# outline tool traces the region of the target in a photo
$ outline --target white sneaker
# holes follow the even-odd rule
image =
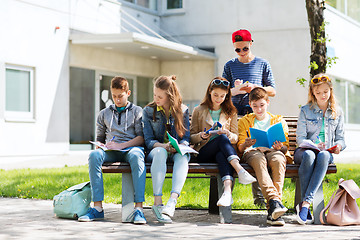
[[[158,222],[159,221],[161,223],[172,223],[172,221],[170,217],[164,214],[162,214],[162,211],[164,207],[163,205],[159,205],[157,206],[153,205],[152,208],[152,210]]]
[[[222,206],[226,207],[232,205],[233,203],[233,201],[232,194],[229,192],[224,191],[224,192],[219,200],[218,199],[217,206]]]
[[[243,171],[240,171],[238,174],[238,179],[239,183],[244,184],[244,185],[252,183],[257,181],[254,177],[245,170],[243,168]]]
[[[171,217],[175,216],[174,215],[175,209],[176,203],[177,205],[177,200],[174,198],[170,198],[167,203],[165,207],[163,208],[162,213]]]

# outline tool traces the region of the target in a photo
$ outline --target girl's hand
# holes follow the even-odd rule
[[[200,135],[200,136],[203,140],[207,140],[210,136],[210,134],[206,134],[205,132],[201,132]]]
[[[341,146],[338,144],[337,143],[335,150],[334,148],[334,152],[332,153],[339,154],[341,150]]]
[[[321,142],[317,144],[317,146],[321,151],[325,150],[325,143],[323,142]]]
[[[283,143],[278,141],[275,141],[273,145],[272,144],[273,149],[278,151],[281,150],[282,146],[283,148]]]
[[[243,142],[245,149],[249,147],[254,145],[256,143],[256,139],[246,138],[244,144]]]
[[[165,149],[167,150],[165,151],[172,153],[176,153],[176,152],[175,148],[172,147],[170,143],[166,143],[168,144],[163,144]]]
[[[218,132],[219,136],[221,134],[225,134],[228,138],[230,135],[230,131],[226,129],[220,129]]]

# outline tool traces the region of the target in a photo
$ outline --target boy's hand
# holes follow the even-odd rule
[[[240,90],[247,91],[245,92],[250,93],[252,90],[253,89],[257,86],[256,85],[251,83],[246,83],[245,86],[240,89]]]
[[[272,144],[273,149],[278,151],[281,150],[282,146],[283,148],[283,143],[278,141],[275,141],[273,145]]]
[[[113,141],[110,141],[112,142],[108,142],[105,146],[109,149],[114,150],[121,150],[125,148],[124,144],[122,143],[117,143]]]
[[[256,139],[246,138],[244,143],[244,147],[247,148],[254,145],[256,143]]]

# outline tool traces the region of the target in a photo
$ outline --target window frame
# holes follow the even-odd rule
[[[34,80],[35,73],[35,69],[32,67],[15,65],[11,64],[5,64],[5,80],[4,84],[5,86],[4,90],[5,94],[5,103],[4,107],[5,113],[5,121],[12,122],[35,122],[35,106],[34,108],[35,102],[35,90],[34,92],[35,86],[35,78]],[[6,90],[6,86],[7,82],[6,73],[8,69],[13,70],[24,71],[29,72],[30,83],[29,84],[29,98],[30,110],[29,112],[21,111],[15,111],[7,110],[6,107],[6,94],[7,94]]]
[[[161,7],[163,14],[161,15],[165,16],[170,15],[185,14],[185,9],[184,5],[185,5],[184,1],[182,1],[182,8],[168,9],[167,2],[167,0],[162,0],[161,5],[162,3]]]

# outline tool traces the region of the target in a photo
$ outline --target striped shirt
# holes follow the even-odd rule
[[[227,79],[230,83],[231,88],[235,87],[234,86],[234,81],[238,79],[243,81],[244,84],[247,80],[250,84],[251,83],[265,87],[268,86],[275,88],[275,81],[272,72],[271,67],[268,61],[264,59],[259,57],[255,57],[252,61],[248,63],[244,63],[240,62],[237,58],[232,59],[225,64],[223,73],[223,77]],[[232,100],[234,104],[238,104],[243,106],[249,104],[248,94],[238,94],[240,95],[233,96]]]

